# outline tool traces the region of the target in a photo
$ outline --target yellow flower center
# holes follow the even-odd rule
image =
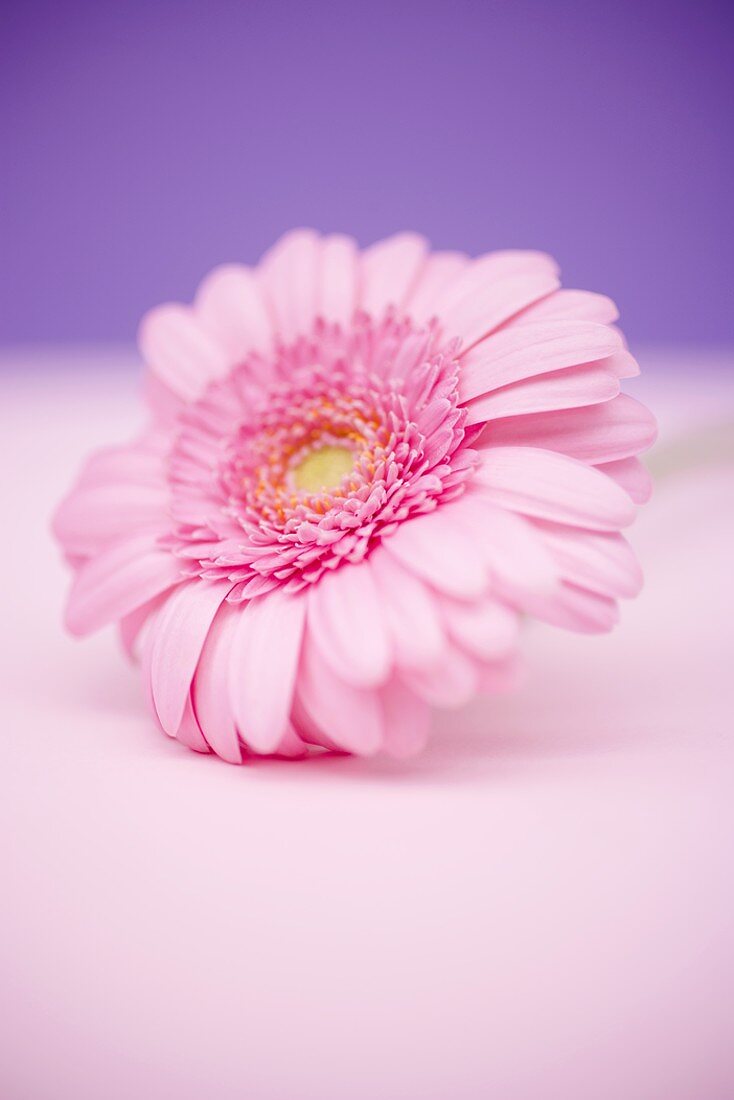
[[[353,452],[349,448],[332,445],[324,445],[312,451],[295,466],[292,471],[293,483],[296,489],[314,493],[335,488],[341,483],[343,477],[352,470],[354,462]]]

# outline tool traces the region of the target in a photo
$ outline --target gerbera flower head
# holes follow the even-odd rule
[[[361,753],[409,754],[424,744],[431,706],[460,706],[476,692],[501,690],[514,682],[521,621],[529,617],[586,633],[611,629],[617,618],[617,598],[635,595],[642,583],[636,559],[620,533],[649,494],[649,477],[636,456],[655,439],[655,421],[642,405],[620,392],[620,380],[638,372],[617,328],[614,303],[601,295],[560,289],[556,264],[544,253],[497,251],[473,260],[459,253],[430,253],[423,238],[403,233],[360,252],[350,238],[297,231],[282,238],[256,268],[228,265],[207,276],[192,306],[165,305],[149,313],[140,329],[150,423],[133,443],[93,454],[55,516],[55,532],[75,573],[65,620],[72,633],[83,634],[117,620],[128,652],[139,659],[155,715],[164,732],[193,748],[239,763],[248,753],[298,755],[315,746]]]

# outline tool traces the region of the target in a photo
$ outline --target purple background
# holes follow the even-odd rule
[[[230,259],[254,260],[281,231],[299,224],[353,232],[363,244],[403,227],[424,231],[436,245],[480,252],[494,247],[527,246],[550,250],[561,260],[567,283],[606,291],[617,299],[632,340],[722,342],[734,336],[731,315],[732,148],[729,136],[733,97],[731,17],[724,3],[633,2],[351,4],[194,2],[6,2],[1,6],[2,183],[5,224],[1,244],[0,340],[10,341],[131,339],[142,311],[164,298],[189,298],[207,268]]]

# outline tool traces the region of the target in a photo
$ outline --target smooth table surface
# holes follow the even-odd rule
[[[734,1094],[733,1016],[734,636],[734,369],[724,356],[643,354],[651,370],[628,388],[660,414],[662,438],[650,461],[659,476],[656,494],[631,533],[649,581],[613,636],[589,639],[539,627],[527,633],[528,676],[520,692],[439,717],[428,752],[413,762],[327,758],[236,767],[191,752],[155,732],[112,630],[80,644],[64,636],[59,624],[66,574],[47,533],[49,513],[88,448],[130,436],[140,420],[134,363],[124,350],[5,353],[0,365],[3,532],[0,544],[3,621],[0,668],[3,744],[0,786],[0,1096],[5,1100],[375,1100],[729,1100]]]

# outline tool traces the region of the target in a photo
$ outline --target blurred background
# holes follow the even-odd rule
[[[549,250],[561,262],[566,284],[605,291],[619,303],[625,329],[632,343],[724,344],[734,335],[732,303],[732,7],[718,0],[578,0],[331,3],[320,0],[126,0],[7,0],[0,6],[2,195],[0,341],[7,343],[130,341],[143,311],[164,299],[190,299],[201,275],[220,261],[254,261],[279,234],[296,224],[349,232],[365,244],[404,227],[424,232],[436,246],[478,253],[492,248],[527,247]]]

